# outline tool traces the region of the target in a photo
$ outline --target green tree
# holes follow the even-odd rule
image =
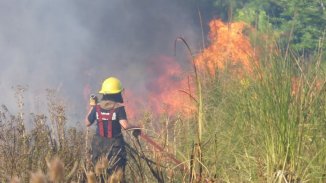
[[[289,42],[292,48],[298,52],[308,56],[314,54],[320,45],[326,28],[326,10],[322,1],[323,0],[289,0],[291,1],[283,0],[251,0],[243,8],[236,10],[236,17],[239,19],[244,20],[250,23],[261,25],[259,28],[264,29],[263,25],[268,26],[271,24],[273,29],[278,33],[280,33],[281,39],[285,43],[284,46]],[[267,25],[266,20],[271,23]],[[261,23],[260,21],[265,21],[265,23]]]
[[[203,16],[207,18],[207,21],[209,21],[213,18],[219,18],[225,21],[229,21],[233,16],[235,11],[239,9],[244,7],[251,0],[177,0],[181,6],[184,6],[196,12],[196,13],[193,14],[198,17],[198,13],[195,11],[198,10],[202,12]]]

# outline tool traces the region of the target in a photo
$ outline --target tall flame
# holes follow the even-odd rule
[[[201,71],[208,70],[211,75],[214,75],[217,69],[223,70],[227,68],[231,69],[235,73],[240,74],[245,71],[250,73],[252,70],[252,65],[255,59],[255,54],[254,50],[251,45],[250,41],[248,37],[243,34],[245,27],[246,29],[246,24],[242,22],[235,22],[225,23],[220,20],[212,20],[209,25],[210,29],[209,37],[211,41],[210,46],[205,49],[196,59],[198,67]]]

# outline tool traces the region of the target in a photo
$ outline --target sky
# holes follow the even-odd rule
[[[179,6],[174,0],[95,0],[91,1],[87,0],[2,0],[0,4],[0,88],[2,92],[0,103],[6,105],[13,114],[17,109],[15,95],[16,87],[20,85],[28,89],[24,93],[24,100],[26,113],[41,113],[47,110],[46,89],[55,90],[60,98],[67,101],[68,111],[74,120],[83,119],[87,102],[85,95],[85,86],[88,86],[89,92],[94,93],[98,92],[102,81],[109,76],[116,76],[121,80],[125,89],[131,91],[137,95],[146,94],[147,90],[146,83],[151,83],[151,79],[158,77],[158,73],[148,71],[153,63],[157,63],[162,56],[175,57],[174,41],[178,36],[182,36],[188,41],[190,45],[197,46],[201,35],[197,20],[193,19],[189,11]],[[187,62],[182,59],[176,59],[181,65]],[[178,55],[186,55],[185,52]]]

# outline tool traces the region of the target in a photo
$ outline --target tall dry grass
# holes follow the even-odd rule
[[[65,106],[60,103],[49,103],[49,113],[52,119],[50,123],[61,123],[61,130],[53,130],[48,121],[48,117],[44,114],[35,114],[25,115],[23,111],[26,111],[22,107],[24,106],[23,93],[17,91],[18,105],[20,109],[17,114],[11,114],[7,107],[2,105],[0,112],[1,125],[0,134],[0,160],[1,164],[0,169],[0,178],[1,182],[7,182],[8,177],[13,177],[18,176],[22,182],[28,182],[31,176],[29,172],[34,172],[38,170],[46,172],[47,168],[47,164],[46,159],[50,160],[52,157],[59,156],[66,166],[62,171],[70,173],[68,178],[67,176],[65,180],[78,179],[80,172],[76,166],[84,161],[82,151],[84,142],[79,138],[83,135],[81,129],[71,128],[66,128],[65,125],[66,120],[64,116]],[[51,169],[60,169],[60,167],[50,167],[49,177],[53,182],[58,175],[51,175]],[[32,126],[28,131],[26,125]],[[62,141],[63,133],[65,139]],[[16,90],[21,91],[21,87]],[[56,97],[51,94],[51,97]]]

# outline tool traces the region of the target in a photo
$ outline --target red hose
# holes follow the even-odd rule
[[[168,153],[165,152],[163,148],[150,138],[150,137],[143,133],[140,134],[142,135],[140,135],[142,139],[143,139],[150,144],[156,149],[160,151],[160,152],[164,152],[166,153],[168,158],[172,160],[176,165],[182,165],[182,162],[176,159],[172,154]],[[184,170],[184,168],[185,167],[181,166],[182,170]]]

